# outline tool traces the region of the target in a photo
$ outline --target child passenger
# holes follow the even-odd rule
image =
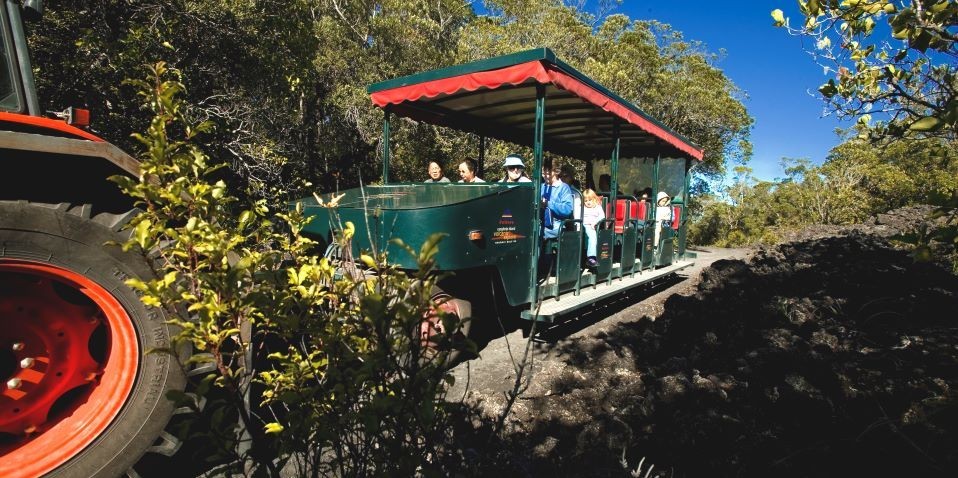
[[[656,226],[654,230],[654,240],[657,248],[659,243],[661,232],[664,228],[671,227],[671,223],[673,218],[672,214],[671,199],[667,192],[660,191],[657,196],[657,200],[655,214],[655,220]]]
[[[585,189],[582,194],[584,207],[582,221],[586,235],[587,255],[587,262],[589,267],[595,267],[597,264],[597,236],[596,232],[597,226],[601,221],[605,219],[605,214],[601,205],[601,198],[591,189]]]

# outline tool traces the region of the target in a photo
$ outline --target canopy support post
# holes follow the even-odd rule
[[[658,195],[659,187],[659,174],[661,159],[661,154],[658,153],[653,163],[653,189],[650,201],[652,205],[653,219],[656,223],[661,219],[657,217]]]
[[[682,202],[683,207],[679,233],[678,247],[679,257],[684,259],[686,250],[688,216],[689,212],[689,194],[691,178],[692,160],[688,157],[685,162],[685,172],[683,189]]]
[[[537,320],[536,312],[539,299],[538,280],[538,273],[539,257],[541,252],[542,228],[541,216],[542,210],[541,192],[542,188],[543,148],[545,109],[545,86],[541,84],[536,84],[536,104],[534,138],[533,159],[533,184],[535,193],[532,208],[533,226],[532,230],[535,236],[532,242],[532,248],[529,267],[531,273],[529,274],[530,282],[529,286],[532,316]]]
[[[477,176],[483,179],[484,175],[485,147],[485,135],[479,135],[479,149],[477,169]]]
[[[383,162],[382,173],[382,182],[385,186],[389,181],[389,170],[390,148],[390,113],[387,109],[384,113],[382,145],[382,158]]]
[[[610,200],[613,205],[613,209],[618,193],[618,170],[620,146],[620,124],[617,118],[613,122],[613,149],[611,155],[611,169],[610,194]]]
[[[617,118],[613,120],[613,148],[611,156],[611,168],[610,201],[613,218],[615,218],[617,205],[619,157],[620,149],[620,124]],[[611,285],[614,274],[609,274],[607,283]]]

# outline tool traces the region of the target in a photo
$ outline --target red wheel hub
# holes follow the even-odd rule
[[[0,385],[0,477],[38,476],[54,470],[88,446],[103,433],[123,407],[132,389],[139,360],[139,347],[131,320],[119,302],[101,286],[84,276],[53,265],[21,261],[0,261],[0,377],[3,381]]]

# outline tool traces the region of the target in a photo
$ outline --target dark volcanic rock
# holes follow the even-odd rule
[[[720,261],[704,272],[695,295],[670,297],[660,318],[625,324],[609,334],[571,343],[568,364],[587,379],[580,383],[559,386],[568,397],[540,403],[548,419],[530,424],[526,431],[509,437],[516,451],[549,438],[550,449],[523,464],[522,475],[603,476],[633,468],[644,457],[666,476],[843,476],[958,476],[958,315],[958,277],[934,264],[917,263],[882,236],[848,229],[837,236],[825,234],[760,250],[748,261]],[[642,387],[632,382],[628,394],[608,385],[610,362],[599,358],[612,354],[619,358],[618,369],[640,372]],[[574,386],[604,391],[574,400]]]

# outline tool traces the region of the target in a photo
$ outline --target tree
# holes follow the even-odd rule
[[[705,150],[704,163],[695,169],[700,178],[716,179],[724,173],[728,161],[746,161],[752,151],[747,137],[753,121],[741,101],[743,94],[715,65],[722,57],[708,52],[704,43],[685,40],[681,33],[664,24],[648,21],[634,21],[621,14],[590,14],[555,0],[544,2],[528,0],[495,0],[484,3],[493,15],[478,18],[463,28],[457,52],[458,60],[465,61],[537,47],[550,47],[563,60],[689,139]]]
[[[332,171],[342,171],[343,187],[378,177],[378,145],[381,115],[370,103],[364,89],[369,83],[451,63],[459,28],[473,16],[470,4],[459,0],[424,2],[401,0],[343,2],[310,0],[229,2],[202,0],[103,2],[72,0],[56,4],[31,33],[42,105],[53,111],[70,105],[90,107],[97,132],[128,150],[136,147],[129,134],[146,128],[151,116],[140,108],[133,89],[122,86],[124,78],[133,77],[142,62],[163,57],[180,70],[191,86],[187,100],[190,115],[197,121],[209,120],[215,126],[208,141],[213,160],[231,164],[242,184],[261,196],[270,194],[269,188],[294,189],[301,184],[296,179],[312,182],[321,190],[332,190]]]
[[[810,37],[815,41],[816,49],[812,53],[831,77],[819,90],[825,103],[840,116],[858,118],[862,124],[868,124],[874,114],[879,121],[868,131],[876,137],[936,136],[955,140],[955,128],[958,121],[958,78],[956,70],[958,51],[956,47],[958,20],[958,2],[951,0],[803,0],[798,3],[805,19],[801,27],[793,28],[781,10],[773,10],[772,15],[776,26],[784,27],[792,34]]]

